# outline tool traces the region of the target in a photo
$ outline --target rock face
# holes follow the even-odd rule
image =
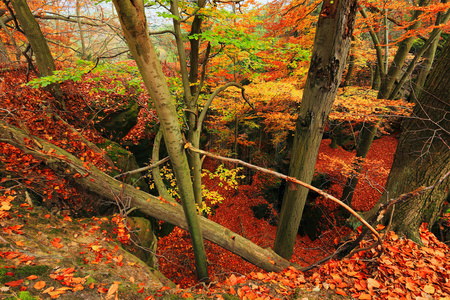
[[[133,243],[125,248],[129,251],[129,252],[136,256],[144,262],[150,267],[155,268],[157,265],[157,260],[155,255],[157,248],[157,238],[153,232],[151,223],[148,219],[140,217],[128,217],[128,225],[131,230],[132,234],[131,239],[138,244],[137,245]]]
[[[139,167],[133,154],[129,151],[125,149],[119,144],[113,141],[106,140],[106,142],[96,145],[100,148],[105,150],[107,155],[111,158],[117,170],[113,170],[111,175],[115,176],[122,173],[133,170],[138,169]],[[134,174],[128,175],[118,178],[124,182],[135,186],[144,191],[148,192],[149,190],[148,185],[139,172]]]
[[[114,112],[103,117],[96,125],[96,129],[103,133],[106,138],[111,139],[115,141],[119,141],[125,137],[132,128],[136,125],[138,120],[139,106],[137,102],[133,101],[129,101],[129,105],[125,108],[121,110]]]

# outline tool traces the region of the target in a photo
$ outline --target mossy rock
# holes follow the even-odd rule
[[[129,151],[125,149],[119,144],[115,142],[110,140],[105,140],[107,141],[101,144],[97,144],[98,147],[105,150],[108,157],[110,157],[114,164],[117,169],[112,171],[111,176],[115,176],[121,173],[133,170],[140,168],[139,167],[133,154]],[[140,173],[128,175],[119,178],[119,180],[124,181],[124,182],[135,186],[144,191],[149,192],[148,185],[142,177]]]
[[[114,140],[119,141],[124,138],[137,123],[138,122],[139,104],[135,101],[129,100],[129,104],[123,109],[112,113],[105,116],[101,120],[97,122],[95,126],[97,130],[101,131],[106,138]]]
[[[157,259],[154,254],[156,253],[157,247],[157,238],[153,232],[151,223],[148,219],[140,217],[128,217],[128,225],[131,230],[132,234],[132,239],[137,242],[138,245],[132,244],[125,247],[131,253],[136,256],[144,262],[151,267],[156,267]]]

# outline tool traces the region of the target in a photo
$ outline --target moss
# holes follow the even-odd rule
[[[23,279],[31,275],[34,275],[39,276],[45,274],[49,269],[49,267],[44,265],[41,265],[37,266],[29,266],[19,267],[15,269],[9,268],[1,268],[0,271],[0,283],[3,284],[7,282],[14,281],[21,279]],[[11,273],[15,274],[13,276],[7,275],[5,274],[7,273]]]
[[[236,295],[226,294],[222,294],[222,297],[226,300],[239,300],[239,297],[235,296]]]
[[[91,283],[95,283],[96,282],[94,278],[91,276],[89,276],[86,280],[86,285],[90,285]]]
[[[125,149],[119,144],[110,140],[106,140],[106,142],[96,145],[100,148],[106,151],[108,157],[110,157],[114,164],[117,169],[112,172],[111,176],[118,175],[120,171],[120,173],[132,170],[139,168],[139,167],[133,154],[129,151]],[[138,186],[142,190],[148,192],[148,186],[146,182],[142,179],[140,173],[124,176],[119,179],[129,184]]]
[[[39,298],[34,297],[27,291],[22,291],[18,293],[17,297],[14,297],[16,296],[6,298],[5,300],[14,300],[18,299],[23,300],[34,300]]]

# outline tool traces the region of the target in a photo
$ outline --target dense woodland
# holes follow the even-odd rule
[[[3,299],[180,299],[449,299],[450,295],[450,150],[450,4],[445,0],[358,1],[354,0],[320,1],[277,0],[262,3],[251,0],[146,1],[140,0],[84,1],[1,0],[0,5],[0,247],[0,294]]]

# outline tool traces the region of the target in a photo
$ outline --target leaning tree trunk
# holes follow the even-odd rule
[[[12,0],[12,4],[17,18],[28,40],[36,58],[36,63],[41,76],[51,76],[56,69],[56,67],[48,44],[43,34],[26,1],[27,0]],[[53,83],[50,87],[52,94],[60,108],[65,109],[65,105],[63,101],[63,94],[61,89],[59,83]]]
[[[114,0],[113,2],[116,8],[127,43],[139,69],[141,75],[156,109],[163,133],[166,146],[173,167],[185,214],[193,246],[197,276],[199,280],[207,280],[208,278],[206,255],[196,210],[194,194],[187,157],[183,147],[184,144],[174,100],[171,95],[157,55],[148,33],[144,4],[142,0]]]
[[[304,182],[310,183],[312,179],[316,160],[325,125],[337,92],[350,47],[357,5],[355,0],[345,0],[337,1],[325,0],[323,4],[318,22],[310,66],[304,93],[297,120],[295,137],[289,169],[289,176],[294,177]],[[306,188],[287,185],[282,205],[274,247],[275,252],[285,258],[290,259],[292,255],[294,245],[308,192]]]
[[[169,201],[163,201],[159,198],[137,189],[132,186],[117,180],[111,177],[92,165],[86,166],[84,162],[63,149],[37,137],[28,135],[19,129],[0,120],[0,142],[8,143],[39,160],[57,174],[67,179],[71,184],[97,196],[99,200],[103,198],[115,202],[118,195],[126,195],[126,200],[130,201],[130,205],[137,208],[142,212],[163,221],[168,222],[186,230],[189,227],[180,204]],[[297,267],[299,266],[284,259],[268,248],[264,249],[253,243],[249,240],[210,220],[199,216],[199,225],[205,238],[218,245],[238,255],[256,266],[268,271],[281,271],[291,265]]]
[[[379,201],[380,205],[388,199],[393,199],[402,194],[416,189],[422,186],[432,186],[441,178],[450,172],[450,94],[448,89],[450,85],[450,42],[449,40],[441,53],[440,57],[425,83],[424,89],[415,106],[412,117],[405,120],[402,125],[404,129],[395,154],[393,165],[386,184],[385,192]],[[424,222],[428,223],[429,229],[434,224],[443,205],[450,195],[449,189],[450,175],[441,184],[427,192],[395,207],[391,228],[398,233],[402,233],[416,242],[420,242],[419,227]]]

